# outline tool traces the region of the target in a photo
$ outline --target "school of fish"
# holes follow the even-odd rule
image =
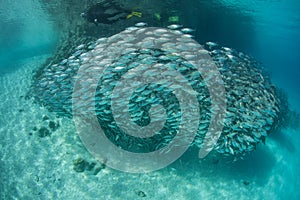
[[[167,79],[158,83],[147,84],[132,91],[130,87],[124,89],[128,92],[133,92],[129,102],[122,99],[118,100],[118,94],[113,94],[118,105],[128,106],[131,120],[140,126],[145,126],[152,122],[152,115],[159,116],[164,114],[167,116],[164,126],[151,137],[147,138],[140,138],[127,135],[114,120],[121,116],[114,116],[111,103],[113,91],[121,78],[134,82],[134,75],[144,73],[146,77],[167,76],[172,76],[176,73],[180,73],[193,89],[186,92],[196,96],[199,104],[200,117],[192,120],[199,120],[199,125],[197,133],[192,144],[201,148],[211,119],[212,111],[211,98],[205,82],[201,75],[186,59],[181,57],[176,51],[180,49],[184,50],[190,43],[192,29],[183,28],[178,25],[172,25],[167,29],[178,35],[181,41],[180,46],[176,46],[168,36],[168,32],[162,28],[158,28],[155,33],[145,33],[143,48],[139,49],[132,48],[135,39],[136,33],[145,31],[146,24],[140,23],[134,27],[130,27],[118,34],[75,47],[74,54],[58,63],[49,65],[38,71],[34,78],[30,93],[34,100],[60,116],[72,117],[74,110],[85,110],[87,114],[95,113],[108,138],[121,148],[134,152],[150,152],[165,146],[174,138],[180,126],[181,116],[180,102],[172,92],[172,89],[180,88],[179,84],[171,85]],[[264,73],[260,64],[245,54],[226,47],[222,47],[212,42],[207,42],[203,47],[215,63],[222,77],[226,93],[226,114],[225,119],[222,123],[223,129],[218,141],[214,146],[214,151],[227,156],[240,157],[254,150],[259,142],[263,142],[277,124],[280,117],[280,101],[268,76]],[[170,49],[175,49],[173,52],[155,48],[152,38],[153,34],[159,35],[159,42]],[[115,51],[123,53],[108,61],[103,57],[103,50],[108,54],[114,54]],[[151,64],[152,68],[138,70],[138,66]],[[160,105],[156,113],[151,112],[151,108],[155,105]],[[80,85],[74,95],[74,85],[79,80]],[[77,75],[79,69],[84,69],[87,73],[83,75]],[[170,70],[162,72],[160,66]],[[186,57],[193,57],[192,53]],[[98,77],[97,82],[93,80]],[[79,98],[81,103],[77,103]]]

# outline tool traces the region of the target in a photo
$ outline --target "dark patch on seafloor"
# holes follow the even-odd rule
[[[49,116],[45,115],[44,115],[41,120],[38,126],[34,126],[32,129],[32,132],[29,132],[30,137],[34,133],[36,133],[37,136],[41,138],[48,137],[46,136],[51,136],[51,134],[57,130],[60,126],[60,124],[58,120],[55,121],[50,118]]]
[[[59,127],[60,126],[59,123],[55,123],[54,121],[49,121],[49,124],[48,125],[51,131],[56,131]]]
[[[243,184],[246,186],[247,186],[251,183],[249,181],[245,180],[243,180]]]
[[[48,136],[52,135],[51,134],[51,132],[49,131],[50,130],[45,127],[41,127],[38,131],[38,136],[42,138]]]
[[[136,190],[135,192],[139,197],[143,197],[142,198],[147,196],[146,193],[140,190]]]
[[[86,172],[89,174],[96,175],[103,169],[105,169],[106,166],[103,163],[89,162],[84,159],[80,157],[80,158],[75,159],[73,162],[73,169],[74,171],[79,173]]]

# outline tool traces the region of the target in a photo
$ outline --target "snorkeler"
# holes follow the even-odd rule
[[[124,19],[128,19],[134,16],[138,17],[142,17],[142,13],[138,12],[132,12],[120,7],[120,6],[115,3],[109,2],[101,2],[103,3],[98,3],[90,7],[86,12],[82,13],[81,12],[81,16],[85,18],[89,22],[93,23],[97,25],[98,23],[107,24],[111,24],[120,20]]]

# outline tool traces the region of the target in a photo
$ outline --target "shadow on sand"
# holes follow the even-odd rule
[[[198,155],[198,150],[195,148],[193,148],[188,151],[177,161],[169,167],[176,169],[178,175],[185,177],[188,170],[192,174],[196,172],[200,172],[200,177],[205,178],[209,178],[212,176],[216,177],[219,180],[239,180],[246,185],[247,181],[249,184],[255,180],[256,184],[263,185],[268,182],[268,180],[272,172],[272,168],[276,165],[276,160],[274,156],[270,150],[266,146],[259,144],[257,150],[244,157],[245,158],[234,162],[230,159],[224,158],[217,156],[212,152],[204,159],[199,160]]]

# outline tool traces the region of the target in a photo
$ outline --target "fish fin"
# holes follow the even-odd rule
[[[138,17],[142,17],[142,13],[141,12],[137,12],[133,11],[129,14],[128,14],[126,18],[128,19],[134,16]]]

